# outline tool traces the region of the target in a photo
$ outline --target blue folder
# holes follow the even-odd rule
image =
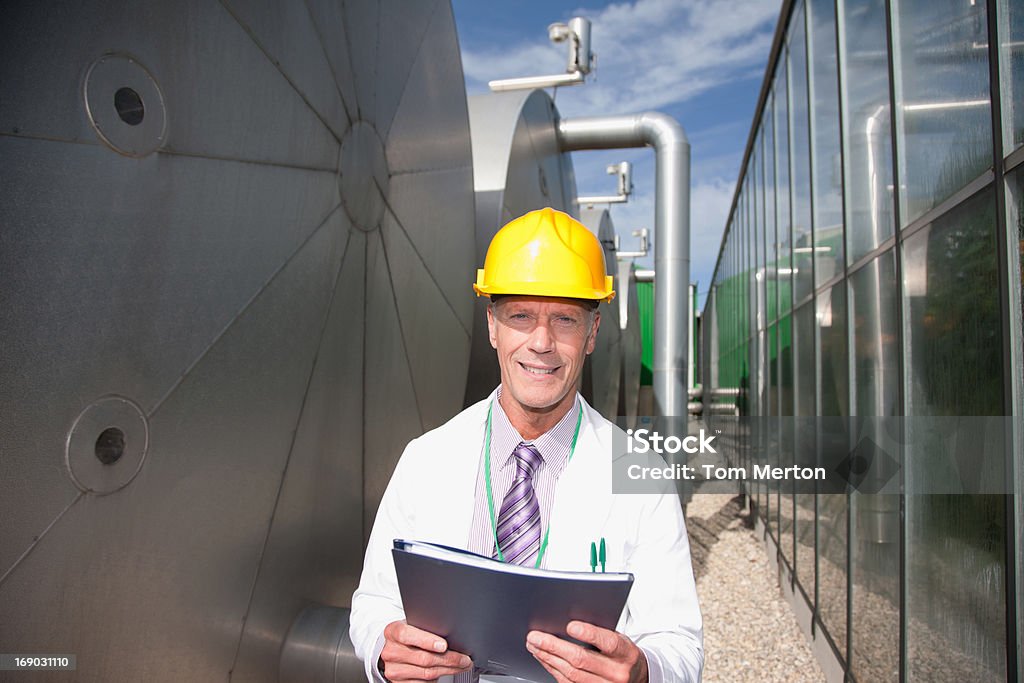
[[[532,630],[543,631],[576,643],[565,631],[569,621],[578,620],[613,630],[622,612],[633,582],[633,574],[553,571],[511,565],[466,551],[435,544],[394,539],[393,558],[407,623],[446,639],[450,649],[469,655],[480,673],[516,676],[538,682],[555,680],[526,649],[526,634]]]

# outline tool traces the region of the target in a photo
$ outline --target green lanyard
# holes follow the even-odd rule
[[[490,448],[491,442],[491,432],[493,400],[488,410],[485,434],[485,474],[487,499],[492,530],[499,561],[505,562],[504,557],[498,542],[496,521],[491,484]],[[582,405],[579,412],[573,437],[568,461],[571,462],[575,449],[582,421]],[[535,567],[539,568],[547,547],[550,528],[549,524],[540,547]]]

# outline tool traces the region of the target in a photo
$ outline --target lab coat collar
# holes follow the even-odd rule
[[[580,548],[600,539],[612,506],[611,425],[582,398],[577,398],[584,412],[575,454],[562,473],[557,484],[554,506],[549,520],[550,534],[545,567],[585,570],[585,557],[581,559]],[[469,536],[474,511],[476,483],[481,466],[485,427],[489,403],[496,396],[493,391],[490,396],[468,408],[449,423],[454,432],[453,438],[444,440],[453,448],[451,467],[446,474],[452,484],[447,490],[452,494],[437,498],[439,517],[449,521],[440,532],[437,542],[462,548]]]
[[[549,430],[535,439],[526,441],[510,421],[500,403],[502,387],[500,384],[492,395],[493,408],[491,429],[492,447],[492,466],[499,470],[515,466],[513,462],[515,450],[520,443],[532,443],[537,449],[543,462],[541,466],[560,470],[565,459],[570,458],[572,441],[582,397],[576,391],[573,405],[561,419]]]

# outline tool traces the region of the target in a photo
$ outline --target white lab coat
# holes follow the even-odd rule
[[[636,577],[618,628],[646,651],[653,683],[699,681],[703,660],[702,623],[693,579],[690,552],[680,504],[676,494],[612,494],[612,430],[616,428],[580,398],[585,413],[574,455],[559,479],[549,525],[550,532],[545,564],[548,569],[589,571],[590,543],[604,537],[607,545],[607,571],[631,571]],[[475,489],[481,458],[488,404],[493,395],[458,414],[446,424],[410,442],[403,453],[380,504],[366,552],[360,583],[352,599],[350,635],[357,655],[365,664],[368,681],[381,681],[376,669],[378,641],[387,623],[404,618],[391,552],[393,538],[411,539],[467,548],[475,502]]]

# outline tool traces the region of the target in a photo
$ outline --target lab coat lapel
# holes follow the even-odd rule
[[[584,422],[573,457],[560,477],[556,490],[555,501],[551,516],[547,568],[583,571],[589,570],[589,550],[591,542],[599,542],[611,509],[611,459],[606,447],[599,440],[587,405]]]
[[[437,474],[444,479],[443,494],[436,497],[436,507],[429,517],[434,522],[432,532],[438,543],[464,549],[469,538],[475,503],[475,492],[483,445],[487,406],[485,401],[481,411],[477,405],[474,415],[467,415],[467,424],[448,426],[454,433],[444,441],[450,450],[450,465]]]

